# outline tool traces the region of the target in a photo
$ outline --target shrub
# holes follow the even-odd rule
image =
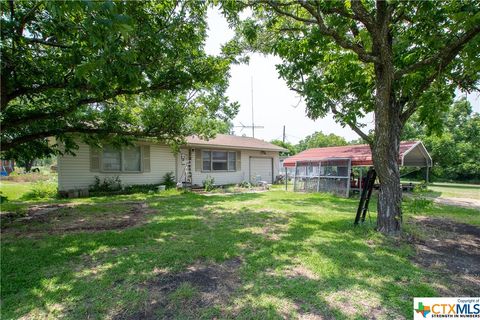
[[[165,185],[166,189],[176,188],[176,183],[174,173],[172,172],[168,172],[163,176],[163,180],[162,184]]]
[[[105,177],[102,182],[99,176],[95,176],[95,180],[94,184],[89,187],[89,191],[94,192],[101,192],[118,191],[122,189],[121,178],[120,180],[119,176],[113,177]]]
[[[57,187],[56,183],[52,181],[38,181],[34,183],[33,183],[31,191],[22,196],[22,199],[27,200],[37,199],[50,198],[54,198],[58,195]]]
[[[242,188],[246,188],[250,189],[252,186],[250,182],[246,181],[242,181],[238,186]]]
[[[205,180],[203,182],[204,190],[208,192],[214,190],[215,188],[214,182],[214,178],[210,176],[207,176]]]

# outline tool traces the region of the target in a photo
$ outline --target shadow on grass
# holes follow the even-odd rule
[[[408,249],[389,242],[365,228],[351,228],[356,201],[318,196],[289,200],[282,195],[275,196],[260,193],[208,197],[192,194],[147,198],[150,207],[158,211],[145,225],[117,231],[46,236],[40,241],[22,238],[6,238],[2,244],[2,313],[5,318],[32,317],[36,314],[73,318],[103,318],[117,315],[126,318],[142,310],[150,292],[141,289],[141,284],[157,276],[156,269],[173,274],[198,261],[213,261],[220,262],[240,256],[244,262],[239,274],[242,285],[230,298],[236,307],[232,309],[219,309],[214,306],[197,311],[192,317],[205,316],[251,318],[281,318],[301,315],[317,315],[327,318],[369,317],[374,312],[411,317],[411,297],[416,296],[428,296],[434,294],[428,286],[422,284],[424,274],[408,262]],[[297,265],[301,265],[311,270],[318,277],[292,276],[284,271]],[[328,208],[331,212],[314,213],[316,205]],[[268,233],[277,234],[279,239],[268,238]],[[373,301],[371,305],[365,305],[365,301]],[[304,211],[307,206],[312,212]]]

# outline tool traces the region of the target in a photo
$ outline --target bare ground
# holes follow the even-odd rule
[[[234,258],[226,261],[222,264],[198,262],[192,265],[182,272],[174,273],[160,271],[157,277],[143,284],[141,290],[147,291],[147,297],[143,309],[133,314],[121,314],[113,318],[118,320],[123,319],[135,320],[140,319],[172,319],[180,312],[187,316],[194,317],[199,314],[200,309],[216,306],[221,307],[225,307],[231,295],[240,285],[240,279],[237,273],[242,261],[238,258]],[[183,296],[178,293],[186,286],[192,294]]]
[[[413,261],[424,268],[435,271],[448,279],[447,285],[436,284],[438,292],[445,296],[476,296],[480,290],[480,228],[470,225],[456,222],[451,220],[427,217],[415,217],[410,223],[421,226],[422,237],[413,237],[412,242],[416,251]]]
[[[20,217],[6,213],[2,215],[2,221],[1,228],[2,234],[28,235],[51,234],[56,234],[68,232],[85,231],[100,231],[122,229],[134,226],[143,222],[146,215],[153,212],[145,202],[124,202],[123,203],[103,204],[59,204],[37,205],[30,207],[25,215]],[[101,210],[100,214],[91,215],[87,213],[92,205]]]

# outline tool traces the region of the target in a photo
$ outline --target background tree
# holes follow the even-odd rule
[[[468,100],[464,98],[454,102],[442,120],[443,125],[431,126],[432,123],[423,123],[419,121],[415,121],[415,116],[406,124],[403,132],[402,139],[409,140],[422,140],[430,153],[434,164],[431,174],[432,178],[447,180],[447,179],[461,181],[480,181],[480,164],[478,160],[480,157],[480,114],[472,112],[472,107]]]
[[[55,137],[65,145],[67,152],[76,148],[74,134],[91,143],[107,139],[120,143],[126,143],[136,137],[153,137],[175,144],[186,135],[194,133],[209,136],[225,126],[223,122],[233,117],[238,106],[228,102],[224,95],[227,84],[230,59],[210,56],[204,52],[207,25],[206,20],[207,3],[196,1],[131,2],[127,1],[12,1],[1,1],[1,118],[1,144],[3,157],[33,159],[59,152],[58,146],[48,137]]]
[[[270,141],[270,143],[284,148],[288,150],[287,152],[280,152],[280,155],[283,156],[290,156],[296,154],[298,151],[296,147],[296,145],[294,145],[291,143],[280,140],[275,139],[275,140]]]
[[[311,135],[307,136],[298,143],[296,147],[298,152],[300,152],[310,148],[332,147],[335,146],[343,146],[348,144],[346,140],[342,137],[332,133],[327,135],[320,131],[314,133]]]
[[[374,164],[380,183],[377,229],[383,233],[394,234],[401,230],[401,193],[398,160],[400,139],[404,125],[411,116],[418,112],[420,121],[428,122],[440,117],[450,103],[457,87],[467,91],[477,89],[480,70],[480,43],[478,35],[480,31],[480,9],[476,0],[443,2],[423,1],[359,1],[355,0],[317,1],[310,0],[284,1],[261,0],[249,2],[223,1],[223,9],[230,21],[237,25],[238,37],[225,47],[225,52],[233,53],[245,48],[279,56],[283,61],[277,68],[280,75],[291,89],[300,94],[306,102],[307,114],[312,119],[322,117],[331,111],[337,121],[353,130],[371,146]],[[374,115],[375,124],[374,133],[368,134],[362,130],[361,118],[372,111]],[[252,17],[241,21],[238,15],[248,5],[252,10]]]

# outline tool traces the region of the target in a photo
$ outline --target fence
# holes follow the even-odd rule
[[[302,162],[297,162],[294,171],[294,184],[293,182],[294,191],[307,192],[327,192],[336,194],[342,196],[348,197],[350,190],[350,182],[351,160],[347,158],[332,158],[323,160]]]

